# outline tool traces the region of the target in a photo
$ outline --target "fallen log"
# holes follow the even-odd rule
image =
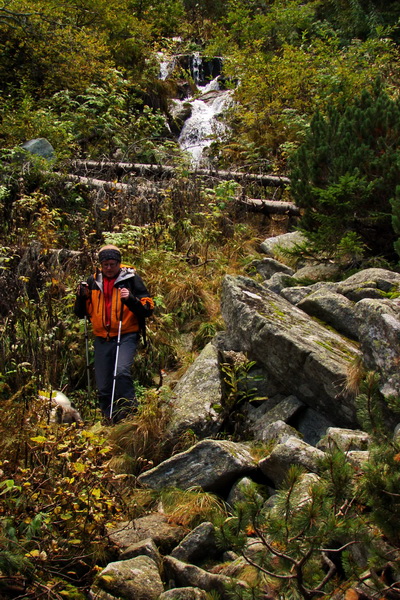
[[[106,169],[113,172],[118,175],[123,175],[131,172],[135,172],[143,176],[150,174],[154,176],[163,176],[172,177],[177,172],[176,168],[168,165],[133,163],[106,161],[80,160],[74,160],[71,164],[72,169],[76,170],[85,169],[88,171],[93,170],[102,170]],[[224,180],[247,181],[253,181],[265,186],[271,186],[278,187],[290,184],[290,178],[271,175],[264,175],[234,171],[222,170],[193,169],[188,171],[194,175],[198,175],[204,177],[213,177]]]
[[[113,182],[87,177],[77,175],[69,174],[55,173],[65,179],[69,181],[75,181],[93,188],[98,189],[103,189],[106,191],[117,191],[126,193],[133,189],[131,185],[117,182]]]
[[[241,199],[240,203],[244,205],[253,212],[259,212],[265,214],[285,214],[293,216],[300,216],[300,210],[293,202],[258,199]]]
[[[293,203],[284,201],[259,199],[241,198],[235,200],[253,212],[258,212],[264,214],[285,214],[293,216],[300,216],[299,208]],[[112,192],[115,191],[127,193],[135,191],[131,185],[117,182],[112,182],[93,178],[70,174],[65,175],[57,173],[69,181],[75,181],[87,186]]]

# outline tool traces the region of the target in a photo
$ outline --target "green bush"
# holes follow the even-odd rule
[[[380,255],[390,260],[394,258],[393,246],[395,239],[391,215],[391,200],[395,195],[400,169],[398,142],[400,130],[400,102],[390,98],[380,83],[376,82],[373,92],[364,92],[343,111],[331,106],[326,117],[317,112],[312,121],[304,142],[293,156],[291,165],[292,192],[295,202],[305,211],[299,225],[315,247],[333,252],[341,241],[352,232],[358,235],[357,246],[364,245],[367,254]]]

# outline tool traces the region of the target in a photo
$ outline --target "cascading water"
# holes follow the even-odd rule
[[[198,87],[203,78],[202,67],[202,59],[199,53],[194,53],[192,57],[191,64],[191,71],[194,82]]]
[[[232,100],[232,91],[220,91],[217,78],[202,88],[198,87],[202,92],[201,96],[195,99],[188,99],[192,107],[192,112],[190,117],[186,121],[183,127],[178,140],[180,147],[191,155],[191,161],[193,166],[201,166],[204,161],[203,157],[203,153],[206,148],[210,146],[213,140],[219,137],[226,131],[226,127],[218,118],[229,105]]]
[[[174,100],[173,102],[179,113],[179,108],[190,103],[191,115],[186,119],[178,139],[179,146],[190,155],[193,167],[206,166],[206,161],[203,155],[204,150],[211,145],[212,141],[221,137],[227,128],[219,118],[232,102],[232,91],[220,90],[219,75],[221,73],[222,59],[218,57],[211,58],[204,63],[201,55],[197,52],[190,56],[183,55],[166,56],[159,52],[160,66],[160,79],[166,80],[177,64],[184,65],[190,73],[198,92],[195,97],[190,97],[183,100]],[[215,76],[209,83],[205,84],[206,79]]]
[[[158,54],[160,61],[160,68],[159,77],[161,80],[165,80],[171,74],[175,67],[176,63],[175,56],[169,57],[164,56],[164,54],[160,52]]]

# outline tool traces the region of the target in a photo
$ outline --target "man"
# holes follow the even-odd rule
[[[90,319],[94,335],[95,365],[95,375],[100,407],[103,415],[113,423],[117,423],[135,409],[137,405],[131,371],[132,366],[140,335],[140,330],[144,328],[145,318],[152,315],[154,304],[142,280],[132,268],[121,267],[121,253],[115,245],[105,245],[100,250],[98,256],[101,269],[80,284],[74,308],[75,314],[81,318],[86,316]],[[118,337],[120,342],[118,351]],[[111,403],[113,406],[111,415]],[[114,382],[115,367],[116,373]]]

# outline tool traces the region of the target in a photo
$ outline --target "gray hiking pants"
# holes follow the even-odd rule
[[[138,333],[127,333],[121,335],[115,383],[115,389],[113,411],[113,420],[116,422],[127,416],[137,406],[131,371],[138,343]],[[95,359],[95,373],[96,383],[98,390],[99,404],[104,416],[110,418],[110,412],[117,348],[117,337],[111,337],[108,342],[105,338],[95,337],[94,343]]]

